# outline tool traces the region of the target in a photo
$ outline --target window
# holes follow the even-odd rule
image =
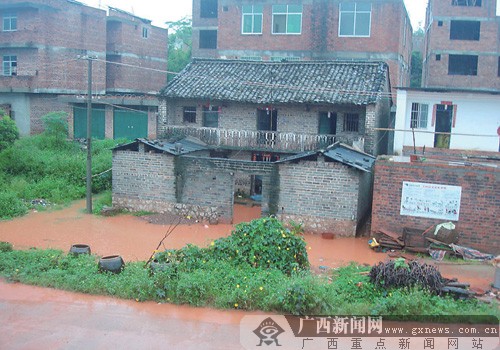
[[[370,37],[371,17],[371,3],[344,2],[340,4],[339,36]]]
[[[217,30],[200,30],[199,44],[199,48],[202,49],[216,49],[217,47]]]
[[[217,128],[219,125],[219,107],[217,106],[204,106],[203,109],[203,126],[206,127]]]
[[[436,58],[435,56],[436,61],[441,61],[441,54],[436,54]]]
[[[443,25],[443,21],[438,21],[438,27],[442,27]]]
[[[200,17],[203,18],[217,18],[218,12],[218,1],[216,0],[201,0],[200,5]]]
[[[473,75],[473,76],[477,75],[478,60],[478,56],[472,55],[449,55],[448,74],[451,75]]]
[[[13,13],[5,13],[3,17],[3,31],[16,31],[17,29],[17,15]]]
[[[148,38],[149,34],[149,32],[148,28],[144,27],[142,29],[142,37],[144,38]]]
[[[346,132],[358,132],[359,130],[359,114],[351,113],[346,113],[344,116],[344,121],[343,130]]]
[[[13,76],[17,75],[17,56],[3,56],[3,75],[6,76]]]
[[[427,127],[428,115],[428,104],[412,103],[411,116],[410,126],[413,130],[413,128],[420,129],[426,129]]]
[[[242,8],[242,34],[262,34],[263,10],[263,5],[243,5]]]
[[[302,18],[302,5],[273,5],[272,9],[273,17],[273,27],[272,34],[301,34]]]
[[[183,122],[188,123],[196,123],[196,107],[184,107],[183,110]]]
[[[450,28],[450,40],[474,40],[476,41],[480,40],[480,21],[470,21],[456,20],[452,20]]]
[[[462,6],[477,7],[481,7],[481,0],[452,0],[452,5],[455,6]]]

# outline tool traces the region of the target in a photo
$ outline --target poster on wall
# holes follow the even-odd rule
[[[437,219],[441,219],[451,221],[459,221],[459,214],[462,188],[459,186],[453,186],[437,184],[410,182],[403,182],[400,215]]]

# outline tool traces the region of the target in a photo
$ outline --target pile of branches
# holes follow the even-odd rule
[[[386,262],[381,262],[377,265],[373,266],[369,274],[371,282],[375,284],[386,288],[401,287],[408,287],[418,285],[423,287],[436,294],[440,294],[444,284],[444,280],[440,273],[436,268],[436,267],[414,261],[406,263],[403,258]]]

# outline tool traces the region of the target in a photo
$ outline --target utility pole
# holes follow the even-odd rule
[[[91,131],[92,123],[91,119],[92,115],[92,61],[95,57],[88,56],[84,56],[80,58],[87,60],[88,64],[88,82],[87,105],[87,153],[86,176],[86,210],[88,214],[92,214],[92,144],[91,146],[92,138],[92,129]]]

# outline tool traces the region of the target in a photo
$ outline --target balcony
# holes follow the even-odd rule
[[[214,128],[178,126],[170,126],[165,126],[164,133],[165,137],[180,136],[190,136],[199,139],[208,145],[226,148],[273,151],[278,152],[298,152],[311,151],[326,147],[338,141],[351,145],[355,144],[359,146],[364,144],[364,138],[359,135],[325,135],[275,132],[271,131],[256,131]]]

